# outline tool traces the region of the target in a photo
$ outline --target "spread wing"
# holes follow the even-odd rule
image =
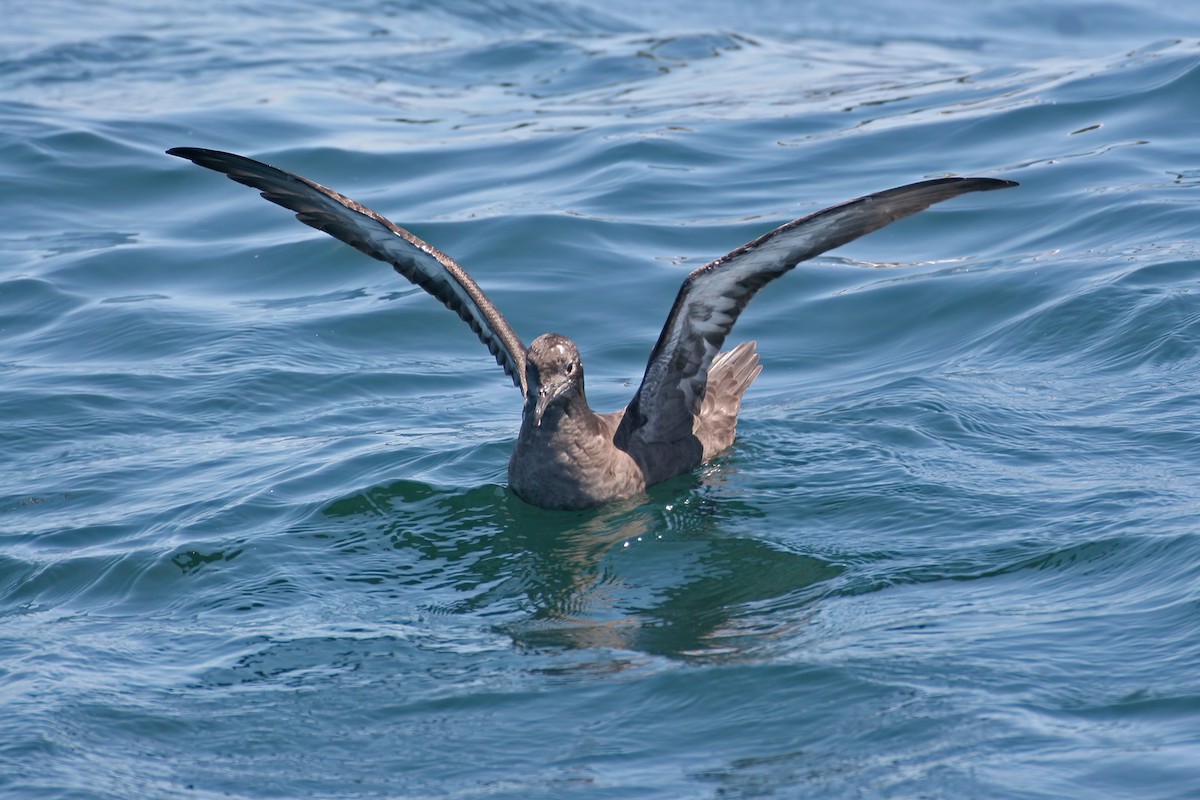
[[[168,154],[187,159],[199,165],[225,174],[233,180],[259,190],[264,198],[293,211],[301,222],[323,231],[373,257],[391,264],[397,272],[434,296],[468,324],[517,386],[525,392],[525,346],[505,319],[462,267],[450,257],[377,213],[334,191],[302,177],[236,154],[199,148],[182,147],[168,150]]]
[[[627,410],[618,436],[626,439],[636,431],[647,442],[673,442],[691,434],[693,419],[705,394],[709,367],[744,307],[760,288],[802,262],[947,199],[964,193],[1017,186],[1016,182],[985,178],[943,178],[916,183],[861,197],[788,223],[695,270],[684,281],[648,363],[641,386]]]

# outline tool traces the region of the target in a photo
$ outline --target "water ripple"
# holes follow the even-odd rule
[[[0,788],[6,797],[829,796],[1181,797],[1194,788],[1197,628],[1200,347],[1192,108],[1200,83],[1200,20],[1183,4],[848,4],[609,3],[602,9],[562,2],[278,2],[265,9],[222,0],[215,5],[29,6],[0,31],[0,180],[7,185],[0,298]],[[608,410],[628,400],[680,282],[689,270],[789,219],[859,194],[934,175],[975,173],[1019,179],[1019,190],[960,198],[816,260],[763,291],[739,322],[736,339],[756,339],[767,367],[746,400],[738,445],[711,465],[612,508],[563,515],[526,507],[503,486],[521,400],[468,330],[417,289],[240,188],[162,154],[184,143],[242,151],[333,186],[386,214],[464,262],[527,340],[546,329],[575,335],[589,362],[589,397]]]

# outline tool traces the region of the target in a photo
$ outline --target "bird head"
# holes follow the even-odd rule
[[[584,399],[584,385],[583,370],[578,349],[570,339],[557,334],[548,333],[535,338],[526,354],[526,384],[528,388],[526,411],[532,414],[534,426],[540,426],[544,416],[549,409],[559,406],[566,407],[573,399]]]

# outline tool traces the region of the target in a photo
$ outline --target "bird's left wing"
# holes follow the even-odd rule
[[[626,441],[636,432],[645,442],[672,442],[691,435],[693,419],[705,394],[709,367],[744,307],[760,288],[806,260],[922,210],[934,204],[968,192],[1006,188],[1018,185],[1013,181],[985,178],[944,178],[920,182],[861,197],[794,220],[693,271],[684,282],[649,359],[641,386],[627,409],[617,439]]]

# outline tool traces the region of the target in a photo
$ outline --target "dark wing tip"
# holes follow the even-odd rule
[[[166,154],[189,160],[201,165],[237,158],[236,154],[203,148],[189,147],[176,147],[166,150]]]
[[[249,183],[239,177],[238,173],[261,176],[265,170],[277,178],[281,177],[300,180],[311,185],[311,182],[266,164],[235,153],[204,148],[188,147],[177,147],[166,150],[167,154],[188,160],[200,166],[225,174],[235,181],[259,188],[255,183]]]
[[[946,177],[930,179],[886,190],[862,197],[857,200],[882,199],[900,196],[912,197],[917,196],[924,196],[936,203],[968,192],[997,190],[1019,186],[1018,182],[1005,179],[982,177]],[[842,205],[851,205],[858,201],[850,201]]]
[[[206,148],[190,147],[175,147],[165,150],[166,154],[194,161],[201,160],[215,161],[229,159],[243,159],[244,157],[234,153]]]
[[[1020,185],[1019,182],[1011,180],[979,177],[972,177],[970,178],[960,178],[956,180],[971,182],[974,190],[985,191],[1016,187]]]

